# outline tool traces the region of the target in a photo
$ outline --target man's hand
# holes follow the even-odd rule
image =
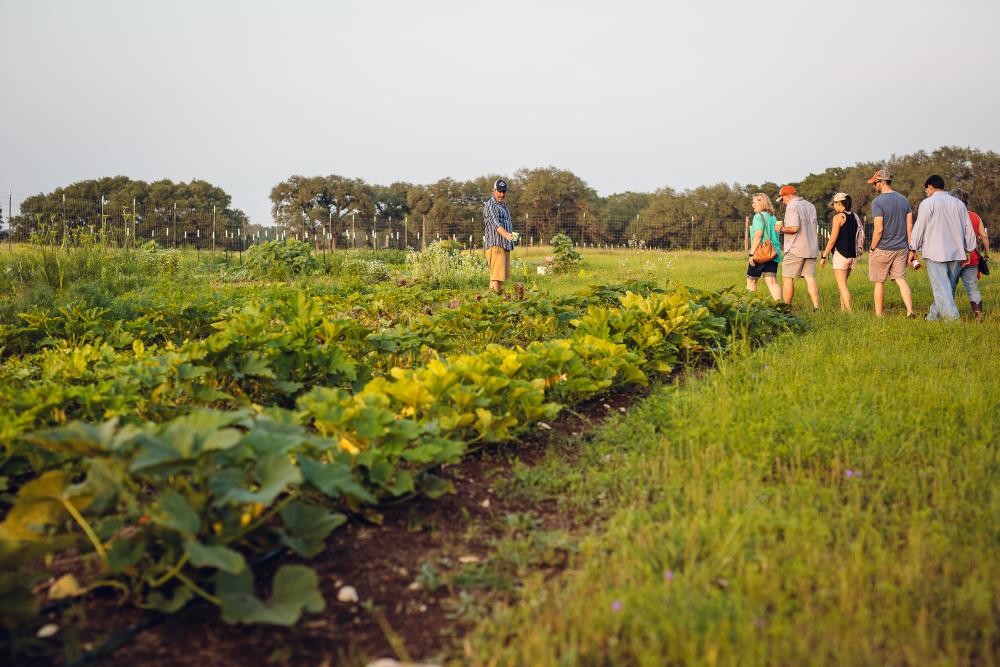
[[[520,234],[518,232],[514,231],[512,232],[511,233],[511,241],[515,244],[519,243],[520,238]]]
[[[776,222],[775,225],[775,231],[779,233],[783,232],[782,231],[782,223],[780,222]]]

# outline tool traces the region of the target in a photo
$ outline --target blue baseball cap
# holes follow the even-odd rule
[[[505,180],[501,179],[497,179],[494,184],[494,190],[500,192],[507,192],[507,184]]]

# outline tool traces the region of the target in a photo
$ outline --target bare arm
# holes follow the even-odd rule
[[[783,222],[793,222],[796,224],[787,226],[781,223],[776,223],[775,227],[778,232],[784,234],[793,234],[797,233],[801,225],[801,223],[797,209],[790,206],[786,208],[785,219]]]
[[[990,252],[990,246],[988,232],[986,228],[984,223],[980,219],[979,232],[980,242],[982,246],[983,252],[988,258]]]
[[[912,211],[907,213],[906,222],[906,230],[907,248],[910,249],[908,255],[908,262],[912,262],[916,257],[916,253],[911,244],[913,225],[914,220]]]
[[[911,247],[922,252],[922,247],[926,218],[930,216],[930,209],[932,206],[929,199],[925,199],[918,209],[916,219],[913,226],[913,231],[911,235]]]
[[[750,252],[749,263],[751,266],[755,266],[756,264],[753,258],[753,254],[755,253],[758,246],[763,236],[763,230],[757,230],[753,232],[753,237],[750,243],[750,247],[749,254]]]
[[[830,255],[835,245],[836,241],[839,236],[839,232],[841,227],[846,220],[846,214],[840,213],[833,218],[831,229],[831,234],[825,249],[822,254],[822,258],[824,261],[826,257]]]
[[[884,228],[884,219],[881,215],[873,218],[873,222],[874,226],[872,239],[869,248],[871,250],[875,249],[880,241]],[[912,214],[908,214],[907,219],[907,234],[908,242],[909,244],[910,231],[912,227]]]

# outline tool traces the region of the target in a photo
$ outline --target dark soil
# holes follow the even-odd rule
[[[296,627],[236,626],[223,623],[217,610],[207,603],[192,604],[182,612],[166,617],[119,605],[113,597],[93,597],[49,616],[57,624],[77,623],[73,643],[86,652],[106,648],[107,640],[118,635],[125,642],[111,653],[95,657],[92,663],[113,665],[230,666],[275,665],[361,665],[380,657],[431,661],[461,654],[461,640],[477,613],[467,613],[471,601],[480,611],[516,590],[500,591],[486,587],[456,590],[444,576],[440,586],[428,591],[427,568],[445,563],[451,572],[489,561],[496,541],[504,536],[504,518],[512,514],[532,514],[541,530],[562,530],[577,534],[585,529],[555,498],[530,499],[504,490],[505,483],[517,467],[535,464],[554,446],[570,465],[579,445],[605,417],[635,403],[645,391],[598,399],[562,415],[551,426],[524,440],[477,452],[459,464],[445,468],[440,475],[451,481],[457,491],[436,500],[419,499],[380,509],[381,525],[360,517],[333,533],[324,552],[306,563],[316,569],[327,605],[322,613],[306,615]],[[338,602],[338,592],[344,586],[355,587],[360,602]],[[296,560],[283,554],[263,568],[267,576],[281,564]],[[554,575],[566,562],[544,564]],[[144,623],[152,625],[132,634],[126,632]],[[62,664],[62,656],[51,656],[52,664]]]

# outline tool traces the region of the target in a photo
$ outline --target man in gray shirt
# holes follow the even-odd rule
[[[775,225],[776,230],[783,235],[782,286],[784,303],[791,303],[794,293],[794,278],[803,277],[815,311],[820,307],[818,286],[815,278],[816,258],[819,254],[818,239],[818,221],[815,206],[798,195],[795,186],[785,185],[780,189],[779,197],[786,207],[783,221]]]
[[[926,266],[934,297],[934,301],[927,315],[928,320],[954,320],[959,318],[954,292],[961,270],[961,265],[976,246],[976,238],[965,203],[946,192],[943,177],[933,174],[925,182],[926,199],[920,204],[917,219],[913,227],[912,239],[913,249],[921,251]]]
[[[913,317],[912,294],[906,278],[907,265],[914,259],[916,253],[911,253],[909,243],[913,222],[912,210],[906,197],[891,189],[892,175],[887,169],[879,169],[869,181],[878,193],[872,204],[874,229],[869,251],[869,278],[874,284],[874,304],[876,316],[882,316],[884,308],[884,283],[890,277],[897,284],[907,312],[907,317]]]

